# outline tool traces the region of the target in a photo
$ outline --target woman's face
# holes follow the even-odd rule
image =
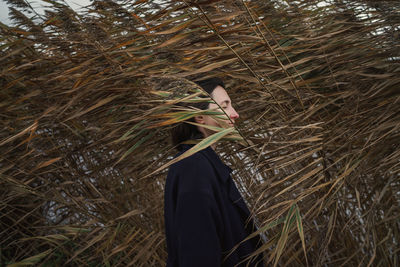
[[[213,91],[211,95],[214,101],[219,104],[219,105],[229,117],[230,121],[227,117],[225,121],[231,128],[235,122],[239,117],[239,115],[233,107],[229,96],[224,88],[218,85]],[[220,127],[225,125],[220,125],[215,119],[210,116],[197,116],[195,119],[198,123],[207,125]],[[199,129],[205,136],[206,137],[213,133],[208,129],[201,127],[199,127],[203,129]],[[209,109],[219,109],[218,105],[214,103],[209,103]]]

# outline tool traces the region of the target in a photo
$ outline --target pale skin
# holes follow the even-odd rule
[[[215,102],[219,104],[219,105],[229,117],[231,119],[226,118],[226,122],[229,127],[233,127],[234,123],[239,117],[239,115],[233,107],[231,100],[228,94],[224,88],[218,85],[211,94],[211,96]],[[214,119],[210,116],[206,115],[199,115],[194,118],[196,123],[213,126],[221,127],[221,125]],[[214,133],[208,129],[203,127],[197,126],[199,131],[202,133],[205,138],[209,136]],[[214,103],[209,103],[209,109],[218,109],[218,105]],[[215,144],[210,147],[215,148]]]

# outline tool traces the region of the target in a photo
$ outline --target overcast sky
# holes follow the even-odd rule
[[[7,4],[6,4],[5,0],[0,0],[0,21],[3,23],[8,24],[11,22],[8,18],[8,13],[9,13]],[[90,4],[90,0],[66,0],[66,1],[73,9],[78,10],[80,6],[85,6],[89,4]],[[33,7],[39,12],[37,13],[41,13],[42,10],[44,5],[48,5],[46,2],[38,0],[34,1],[30,0],[27,2],[30,2]]]

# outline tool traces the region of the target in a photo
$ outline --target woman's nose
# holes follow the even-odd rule
[[[239,118],[239,115],[233,107],[232,109],[232,113],[230,114],[230,118],[233,120],[235,120]]]

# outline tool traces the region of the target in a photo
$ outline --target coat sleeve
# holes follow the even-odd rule
[[[176,209],[176,215],[175,220],[177,232],[177,250],[179,266],[188,267],[204,266],[213,267],[221,266],[221,250],[218,232],[220,228],[220,216],[217,204],[212,192],[216,180],[211,180],[217,178],[209,164],[205,164],[201,161],[197,161],[192,164],[186,164],[187,169],[183,168],[180,179]]]

